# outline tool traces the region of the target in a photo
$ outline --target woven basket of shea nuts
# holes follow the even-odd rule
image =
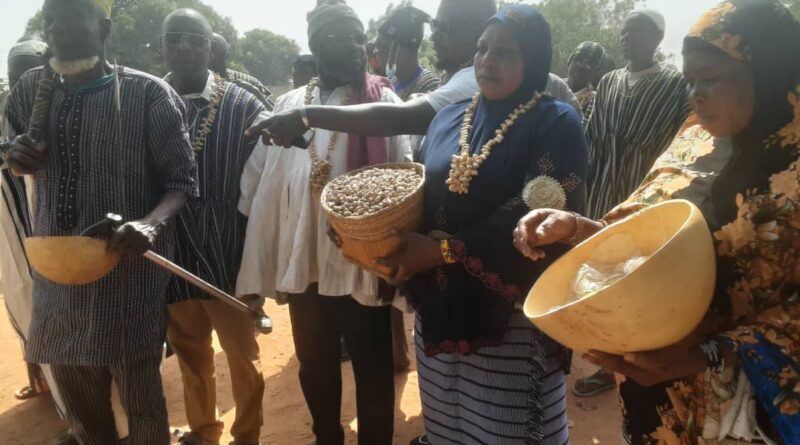
[[[361,168],[334,179],[324,188],[321,197],[321,202],[332,228],[338,237],[343,255],[351,261],[383,277],[392,275],[389,269],[375,263],[375,259],[387,256],[399,247],[400,241],[394,232],[415,231],[420,229],[423,209],[423,189],[425,174],[424,165],[413,163],[388,163]]]

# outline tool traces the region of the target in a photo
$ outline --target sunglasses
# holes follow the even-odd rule
[[[361,32],[353,32],[355,33],[331,34],[327,35],[326,38],[327,41],[339,44],[345,44],[354,43],[358,45],[364,45],[368,43],[368,37],[365,33]]]
[[[207,37],[200,34],[189,33],[169,32],[162,35],[162,40],[164,44],[171,46],[177,46],[181,44],[185,40],[187,44],[192,47],[198,48],[203,46],[211,40]]]

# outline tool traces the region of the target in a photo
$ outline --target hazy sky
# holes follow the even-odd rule
[[[316,0],[203,0],[223,15],[231,17],[238,30],[242,32],[255,28],[264,28],[290,37],[296,40],[304,51],[307,50],[305,14],[316,4]],[[716,4],[718,0],[648,0],[647,6],[659,10],[665,15],[667,23],[666,37],[663,46],[664,52],[679,54],[683,36],[697,17],[705,10]],[[41,0],[0,0],[0,14],[3,18],[3,24],[0,28],[0,77],[5,77],[7,53],[9,48],[22,34],[27,21],[41,5]],[[349,4],[357,11],[365,22],[381,14],[392,0],[348,0]],[[439,0],[413,0],[416,6],[434,15],[438,6]]]

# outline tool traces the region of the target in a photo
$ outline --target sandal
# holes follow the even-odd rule
[[[32,386],[26,386],[22,388],[14,393],[14,397],[18,400],[23,401],[32,399],[42,395],[50,393],[50,389],[47,385],[43,385],[42,387],[37,389]]]
[[[572,390],[573,394],[581,398],[591,397],[612,389],[616,388],[616,381],[614,375],[607,372],[601,369],[591,376],[586,378],[577,380]]]
[[[178,439],[178,445],[219,445],[219,442],[215,442],[207,441],[197,434],[193,432],[184,432],[179,430],[175,430],[172,435]]]
[[[427,435],[422,435],[412,440],[409,445],[430,445],[431,443],[428,439]]]

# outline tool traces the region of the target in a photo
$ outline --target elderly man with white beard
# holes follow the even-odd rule
[[[106,445],[117,443],[118,437],[110,402],[111,380],[118,382],[122,404],[128,416],[129,444],[168,445],[169,431],[159,368],[166,329],[165,292],[170,276],[139,256],[150,248],[171,258],[174,249],[173,228],[168,224],[190,197],[197,194],[196,167],[183,117],[184,108],[178,95],[162,80],[128,68],[107,64],[103,48],[111,30],[111,0],[44,0],[44,37],[51,51],[50,69],[38,68],[23,75],[8,100],[7,116],[16,137],[0,151],[4,166],[19,174],[31,175],[35,185],[33,236],[75,236],[110,212],[122,215],[129,221],[114,231],[108,247],[124,257],[118,267],[103,279],[85,286],[60,285],[33,274],[33,312],[25,356],[29,362],[50,364],[65,405],[67,418],[79,444]],[[40,94],[39,81],[48,78],[55,86],[49,94]],[[35,103],[49,112],[42,114],[32,113]],[[41,130],[41,138],[34,132],[28,133],[33,127]]]

